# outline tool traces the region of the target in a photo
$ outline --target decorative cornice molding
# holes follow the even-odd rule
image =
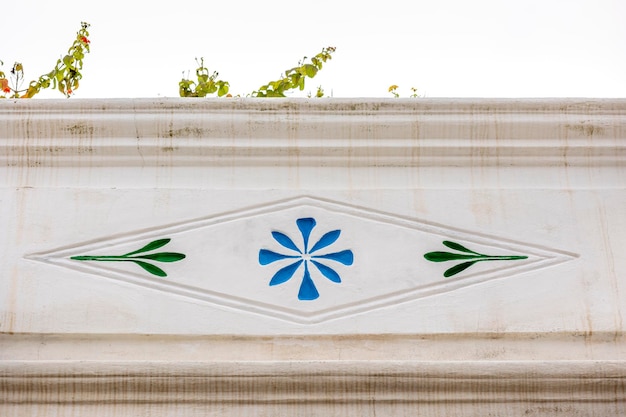
[[[148,99],[86,100],[0,101],[0,164],[12,166],[53,167],[74,166],[181,166],[281,166],[286,165],[340,167],[348,164],[352,167],[445,166],[451,167],[479,162],[483,166],[555,166],[623,165],[626,154],[626,100],[544,99],[540,100],[438,99],[403,100],[342,99],[294,100],[233,99],[229,100]]]

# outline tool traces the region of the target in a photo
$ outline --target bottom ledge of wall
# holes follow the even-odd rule
[[[68,416],[86,415],[93,416],[208,416],[327,416],[331,415],[386,416],[577,416],[626,416],[626,361],[346,361],[266,361],[196,362],[112,361],[0,361],[0,415],[10,417],[39,415]]]

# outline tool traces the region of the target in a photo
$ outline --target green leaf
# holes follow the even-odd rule
[[[122,256],[128,256],[157,249],[164,246],[165,245],[171,241],[170,237],[165,239],[161,239],[153,241],[143,247],[142,248],[124,255]]]
[[[218,96],[221,97],[227,94],[229,90],[229,86],[228,83],[223,83],[225,84],[221,84],[218,90]]]
[[[444,277],[450,277],[459,273],[463,271],[471,266],[475,263],[479,261],[476,260],[475,261],[465,262],[457,265],[451,268],[450,268],[444,272]]]
[[[175,262],[183,259],[186,257],[184,254],[171,252],[164,252],[160,253],[144,255],[138,258],[144,259],[148,259],[157,261],[162,262]]]
[[[309,64],[305,64],[304,67],[305,72],[308,77],[312,78],[317,74],[318,70],[318,68],[313,65]]]
[[[457,243],[449,241],[443,241],[443,245],[447,246],[449,248],[463,252],[477,254],[476,252],[472,251]]]
[[[146,271],[154,275],[161,277],[166,277],[167,275],[165,271],[164,271],[160,268],[151,264],[144,262],[135,260],[134,262],[141,267]]]
[[[474,259],[479,257],[475,255],[467,255],[448,252],[436,251],[434,252],[425,253],[424,257],[428,260],[434,262],[443,262],[453,260],[459,260]]]

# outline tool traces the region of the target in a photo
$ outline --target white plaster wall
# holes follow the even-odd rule
[[[48,400],[59,404],[46,410],[61,415],[86,412],[103,415],[169,415],[175,408],[180,415],[325,415],[331,414],[396,415],[524,415],[624,415],[624,314],[626,303],[626,257],[619,255],[626,242],[626,100],[246,100],[135,100],[8,101],[0,102],[0,254],[0,386],[6,415],[28,415]],[[313,258],[334,270],[342,282],[332,282],[304,255],[286,247],[284,235],[302,250],[304,238],[297,219],[314,219],[309,248],[328,232],[340,230],[315,255],[350,251],[350,259]],[[160,239],[163,246],[145,253],[176,252],[186,256],[173,262],[146,260],[168,274],[162,278],[125,259],[80,260],[76,256],[124,255]],[[158,405],[148,388],[157,374],[169,376],[159,392],[185,392]],[[318,295],[313,301],[298,298],[306,262]],[[269,286],[276,271],[300,259],[304,260],[289,280]],[[444,250],[467,258],[432,263],[423,255]],[[291,256],[263,265],[261,252],[270,251]],[[446,279],[444,270],[477,259],[481,260]],[[88,408],[106,401],[119,406],[117,414],[110,407]],[[277,397],[262,390],[275,382]],[[176,375],[194,385],[177,386]],[[323,394],[303,383],[310,378]],[[140,385],[127,388],[126,376]],[[225,393],[238,392],[239,403]],[[145,407],[127,405],[144,401]]]

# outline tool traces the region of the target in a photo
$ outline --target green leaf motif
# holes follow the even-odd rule
[[[472,253],[476,254],[476,252],[474,252],[455,242],[447,241],[443,241],[443,245],[451,249],[461,251],[461,252]]]
[[[168,238],[153,241],[139,249],[122,255],[86,255],[74,256],[69,259],[80,261],[120,262],[130,262],[134,263],[150,274],[160,277],[166,277],[167,273],[162,269],[146,261],[154,261],[168,263],[179,261],[186,258],[185,254],[173,252],[145,253],[161,248],[172,240]]]
[[[154,260],[161,262],[174,262],[179,261],[185,258],[185,255],[183,254],[171,252],[163,252],[159,253],[144,255],[138,258]]]
[[[154,275],[161,277],[166,277],[167,275],[165,271],[158,267],[149,263],[140,261],[134,261],[134,262],[148,272]]]
[[[167,238],[165,239],[161,239],[153,241],[141,248],[135,251],[126,254],[123,256],[128,256],[140,253],[146,252],[157,249],[164,246],[168,243],[169,243],[171,239]]]
[[[459,254],[448,252],[435,251],[437,252],[429,252],[423,256],[428,260],[434,262],[443,262],[453,260],[459,260],[472,259],[478,257],[475,255],[471,255]]]
[[[488,261],[520,260],[529,258],[527,256],[517,255],[486,255],[473,251],[458,243],[450,241],[442,241],[443,245],[451,249],[456,250],[463,253],[458,253],[439,251],[429,252],[423,255],[425,259],[432,262],[442,262],[463,260],[464,262],[458,264],[446,270],[443,274],[445,278],[451,277],[466,270],[477,262]]]
[[[448,269],[444,272],[444,277],[450,277],[459,273],[463,271],[471,266],[478,261],[468,261],[470,262],[466,262],[459,264],[458,264]]]

